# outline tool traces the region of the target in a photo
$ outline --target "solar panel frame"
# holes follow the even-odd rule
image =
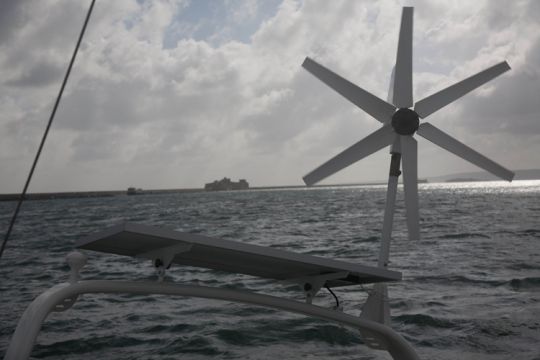
[[[76,244],[77,248],[121,255],[154,259],[156,252],[171,253],[176,249],[180,249],[172,259],[172,263],[189,266],[200,267],[279,280],[291,280],[303,277],[309,277],[342,272],[346,272],[348,276],[338,279],[328,280],[325,285],[331,287],[401,280],[401,273],[377,267],[368,266],[303,254],[267,247],[218,238],[213,238],[197,234],[181,232],[170,229],[126,222],[82,238]],[[152,256],[147,255],[152,252]]]

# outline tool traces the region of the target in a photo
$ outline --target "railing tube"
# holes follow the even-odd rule
[[[58,310],[63,310],[63,303],[71,305],[71,301],[81,294],[96,293],[124,293],[144,295],[156,294],[197,297],[245,303],[278,309],[315,317],[335,322],[366,331],[376,336],[386,346],[394,360],[419,360],[418,356],[414,350],[402,337],[387,326],[371,321],[359,318],[336,311],[305,303],[251,292],[209,287],[178,285],[172,283],[96,280],[57,284],[39,296],[32,302],[23,314],[15,331],[5,356],[3,360],[24,360],[28,359],[43,322],[51,311]]]

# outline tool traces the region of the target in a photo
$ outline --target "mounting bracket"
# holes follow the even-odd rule
[[[172,261],[176,255],[185,252],[190,251],[192,247],[192,244],[182,243],[153,250],[149,252],[138,254],[134,257],[141,258],[150,259],[152,260],[152,264],[155,268],[158,276],[158,281],[162,282],[164,278],[166,270],[170,268]]]
[[[285,280],[288,282],[298,283],[302,288],[305,294],[306,298],[306,303],[311,304],[313,299],[320,290],[325,284],[329,280],[333,280],[346,278],[350,272],[345,271],[339,272],[317,275],[307,276],[290,279]]]

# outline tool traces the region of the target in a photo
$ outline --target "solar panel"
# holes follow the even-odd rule
[[[331,287],[401,280],[401,273],[380,268],[356,264],[250,244],[210,237],[168,229],[126,222],[93,234],[78,241],[77,248],[155,260],[159,253],[172,255],[172,263],[190,266],[243,274],[279,280],[288,280],[332,274],[337,276],[330,276],[325,285]]]

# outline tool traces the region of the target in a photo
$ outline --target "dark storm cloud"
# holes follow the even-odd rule
[[[0,46],[4,55],[0,58],[0,64],[4,69],[8,69],[12,72],[23,71],[22,77],[31,75],[46,78],[42,70],[50,69],[56,63],[66,66],[73,48],[76,42],[78,33],[85,15],[83,5],[78,1],[70,1],[60,4],[51,4],[45,1],[8,1],[0,0]]]
[[[62,74],[62,69],[55,64],[47,63],[38,63],[17,77],[13,79],[6,81],[6,84],[12,86],[43,86],[48,85],[59,80]]]
[[[461,122],[468,128],[472,128],[485,133],[505,132],[517,134],[523,134],[540,133],[540,108],[538,104],[540,92],[540,37],[526,54],[524,63],[513,68],[500,78],[493,81],[494,91],[487,96],[482,96],[477,93],[470,94],[463,99],[462,118]]]
[[[25,24],[28,19],[28,15],[24,10],[26,5],[31,2],[28,0],[2,0],[0,3],[0,46]]]

